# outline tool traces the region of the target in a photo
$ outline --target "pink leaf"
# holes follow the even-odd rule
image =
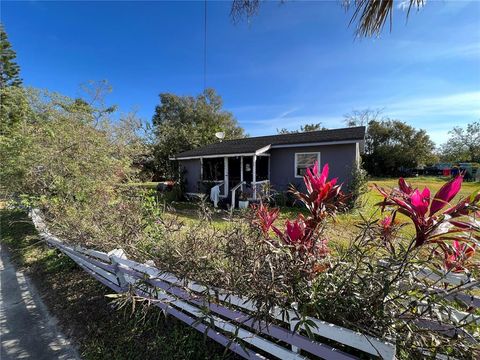
[[[322,182],[325,182],[328,177],[329,171],[329,167],[328,163],[326,164],[325,164],[322,170],[322,172],[320,178]],[[315,164],[317,167],[318,169],[318,163],[316,160]]]
[[[429,195],[429,191],[426,187],[422,193],[421,193],[417,190],[415,190],[411,196],[410,201],[412,206],[416,212],[420,215],[425,215],[428,209],[429,202],[427,198],[423,195]]]
[[[430,215],[434,214],[446,206],[457,194],[460,190],[463,179],[464,178],[460,175],[454,179],[443,185],[435,195],[432,203],[430,211]]]
[[[399,178],[399,187],[402,192],[406,194],[410,194],[414,191],[413,190],[409,184],[402,178]]]

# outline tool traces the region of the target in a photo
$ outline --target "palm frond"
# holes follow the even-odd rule
[[[260,0],[233,0],[231,10],[230,15],[234,23],[236,23],[244,17],[248,19],[254,16],[257,12],[260,5]]]
[[[357,22],[356,34],[360,37],[369,37],[379,35],[388,19],[391,30],[393,19],[394,0],[340,0],[341,4],[348,10],[353,7],[354,12],[349,24]],[[249,19],[257,13],[261,4],[261,0],[232,0],[232,5],[230,15],[235,23],[244,18]],[[426,0],[404,0],[404,2],[399,4],[405,4],[404,9],[408,6],[407,15],[407,19],[413,7],[419,9],[425,5]],[[282,4],[286,0],[280,0]]]
[[[350,23],[358,22],[356,32],[357,36],[364,37],[379,35],[388,19],[390,24],[390,29],[392,28],[394,0],[343,0],[343,4],[346,9],[348,9],[352,6],[355,8]],[[418,9],[419,9],[425,5],[425,0],[406,0],[408,5],[407,19],[413,6]]]

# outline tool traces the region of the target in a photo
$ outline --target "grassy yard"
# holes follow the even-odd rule
[[[72,338],[82,358],[87,360],[106,359],[212,359],[223,359],[224,348],[211,341],[205,341],[204,336],[196,331],[171,317],[165,319],[158,309],[152,308],[147,312],[145,321],[140,319],[141,313],[137,310],[132,317],[130,306],[124,311],[115,310],[106,295],[113,292],[91,277],[66,256],[53,249],[49,249],[41,242],[30,220],[23,211],[0,209],[1,242],[8,247],[13,259],[17,265],[26,271],[36,286],[51,314],[56,317],[62,330],[67,336]],[[226,358],[232,357],[227,353]]]
[[[398,179],[388,179],[383,178],[370,180],[368,184],[369,192],[363,197],[363,202],[364,206],[360,209],[344,214],[339,214],[335,222],[329,228],[327,232],[328,237],[333,241],[344,241],[354,236],[356,229],[355,225],[362,221],[362,216],[367,218],[381,216],[378,206],[375,205],[382,200],[382,196],[378,193],[374,186],[375,184],[384,188],[392,188],[398,186]],[[173,203],[171,211],[167,212],[173,216],[173,214],[188,225],[198,221],[198,210],[197,206],[191,203]],[[406,179],[412,186],[422,189],[427,186],[431,191],[433,196],[448,179],[437,177],[419,177]],[[227,227],[230,220],[228,212],[224,211],[213,212],[212,221],[213,226],[220,228]],[[480,183],[468,183],[466,182],[462,184],[462,189],[453,201],[455,203],[458,199],[463,198],[469,195],[480,188]],[[298,208],[285,207],[281,209],[280,216],[278,220],[278,224],[282,223],[286,220],[295,218],[302,209]],[[407,233],[413,233],[413,227],[406,226],[403,231]],[[234,221],[238,220],[242,218],[241,212],[237,212]],[[399,221],[407,221],[406,217],[399,216]]]

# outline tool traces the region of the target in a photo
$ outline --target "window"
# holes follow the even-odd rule
[[[310,152],[308,153],[295,153],[295,177],[299,178],[304,176],[305,173],[307,168],[313,167],[315,161],[319,161],[318,162],[320,166],[320,152]]]

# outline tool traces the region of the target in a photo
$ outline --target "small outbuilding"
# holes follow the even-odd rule
[[[251,200],[256,200],[262,190],[266,188],[278,191],[287,191],[290,185],[302,186],[302,179],[306,169],[312,166],[317,160],[320,165],[329,164],[331,177],[338,177],[340,182],[349,183],[353,167],[358,165],[364,148],[365,127],[361,126],[328,130],[283,134],[222,141],[180,153],[175,155],[172,160],[177,161],[184,176],[187,194],[210,194],[210,189],[214,186],[218,186],[221,198],[235,199],[239,195],[237,191],[242,191]]]

